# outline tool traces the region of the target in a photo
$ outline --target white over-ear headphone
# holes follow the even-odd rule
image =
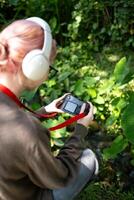
[[[42,27],[44,31],[44,44],[42,49],[35,49],[29,52],[24,58],[22,62],[22,70],[25,76],[29,79],[34,81],[41,80],[45,75],[48,71],[50,63],[49,64],[49,59],[51,51],[52,45],[52,39],[51,30],[47,22],[46,23],[43,19],[36,17],[32,17],[25,20],[27,20],[32,21],[36,23]]]

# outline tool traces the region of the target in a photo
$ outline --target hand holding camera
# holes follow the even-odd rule
[[[64,113],[68,113],[72,115],[78,115],[80,113],[85,113],[86,116],[81,119],[80,119],[76,122],[82,124],[87,127],[93,119],[93,105],[89,102],[84,102],[73,96],[69,93],[68,93],[55,100],[45,107],[45,110],[50,113],[51,112]]]
[[[68,94],[65,98],[61,106],[60,107],[62,111],[63,109],[63,111],[73,115],[78,115],[80,113],[85,113],[85,117],[82,117],[84,118],[78,120],[77,123],[83,124],[84,126],[88,127],[89,125],[93,119],[93,105],[89,102],[84,102],[78,99],[70,94]]]
[[[44,107],[47,113],[57,112],[58,113],[64,113],[64,111],[60,109],[60,106],[63,102],[65,98],[69,93],[67,93],[65,94],[59,98],[52,101],[51,103]]]
[[[87,103],[91,106],[90,107],[89,111],[86,116],[81,119],[80,119],[76,122],[83,125],[86,127],[88,127],[93,119],[94,118],[93,113],[93,106],[91,102],[89,102]],[[81,113],[85,110],[86,104],[85,102],[82,106],[80,113],[81,111]]]

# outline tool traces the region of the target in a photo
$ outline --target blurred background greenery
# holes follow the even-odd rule
[[[98,156],[100,161],[100,172],[96,180],[95,180],[84,189],[77,199],[86,200],[98,200],[103,198],[103,200],[134,200],[134,194],[133,188],[134,184],[134,108],[134,51],[134,1],[132,0],[80,0],[26,0],[0,0],[0,30],[9,23],[15,20],[33,16],[37,16],[46,20],[51,26],[53,35],[57,42],[58,46],[58,53],[57,58],[54,64],[59,71],[53,78],[50,73],[50,79],[41,86],[31,101],[31,93],[27,98],[26,103],[30,104],[34,110],[48,103],[67,92],[70,92],[82,100],[91,101],[95,107],[95,119],[89,129],[89,135],[87,136],[86,145],[94,150]],[[51,144],[54,152],[58,151],[64,144],[65,140],[74,129],[74,125],[51,133]],[[53,126],[63,121],[69,117],[66,113],[55,118],[43,121],[43,125],[49,127]]]

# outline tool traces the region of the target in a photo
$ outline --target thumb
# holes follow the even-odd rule
[[[56,104],[57,108],[62,104],[65,98],[68,94],[69,94],[71,93],[67,93],[62,96],[54,100],[54,101]]]
[[[56,110],[55,108],[55,112],[60,113],[66,113],[62,110],[57,108]]]

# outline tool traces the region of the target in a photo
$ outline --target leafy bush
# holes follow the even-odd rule
[[[57,60],[56,66],[59,71],[59,74],[53,78],[48,80],[40,89],[40,94],[43,102],[47,103],[61,95],[66,92],[70,92],[74,95],[86,101],[90,101],[94,104],[96,112],[96,121],[102,132],[106,131],[108,135],[109,134],[113,134],[115,138],[112,145],[103,151],[104,159],[116,158],[117,154],[122,152],[130,143],[133,147],[133,142],[134,138],[132,133],[133,131],[133,126],[134,112],[129,113],[132,108],[134,91],[133,93],[133,71],[131,67],[131,59],[127,59],[126,57],[122,57],[116,64],[114,68],[106,71],[96,64],[91,55],[89,56],[88,48],[85,43],[71,43],[71,46],[59,50],[59,56]],[[57,146],[59,140],[59,146],[63,145],[62,138],[68,136],[70,132],[66,132],[66,129],[52,133],[52,139],[56,139]],[[48,120],[47,125],[49,126],[53,126],[57,123],[61,122],[69,116],[65,114],[61,116],[54,120]],[[61,61],[64,60],[64,63]]]
[[[101,199],[106,200],[116,200],[114,199],[121,200],[133,200],[134,198],[134,193],[132,192],[127,192],[129,193],[122,192],[116,189],[116,187],[112,186],[113,187],[107,186],[103,186],[103,184],[94,183],[96,184],[91,184],[87,187],[84,190],[76,199],[79,200],[103,200]]]
[[[81,40],[88,40],[90,44],[91,49],[97,51],[105,44],[111,42],[120,42],[125,45],[123,46],[130,47],[134,47],[134,43],[133,36],[134,32],[133,28],[133,24],[134,14],[130,15],[129,13],[133,13],[134,4],[133,0],[127,0],[129,1],[121,0],[117,1],[113,0],[107,1],[98,1],[94,0],[90,1],[86,0],[82,0],[78,2],[77,2],[74,8],[72,15],[73,20],[68,27],[70,35],[71,38],[76,41]]]
[[[70,1],[68,0],[64,1],[60,0],[39,0],[41,1],[32,0],[26,1],[28,0],[0,0],[0,6],[1,10],[0,17],[0,24],[7,23],[15,19],[25,18],[31,16],[37,16],[41,17],[45,19],[49,22],[51,26],[53,31],[53,35],[55,35],[58,43],[62,44],[67,44],[72,40],[78,41],[80,40],[85,41],[89,41],[90,47],[93,50],[97,51],[103,47],[106,43],[113,42],[118,42],[122,43],[126,47],[134,47],[134,42],[133,37],[134,31],[133,27],[134,23],[134,15],[133,11],[134,7],[134,3],[133,0],[117,0],[108,0],[101,1],[91,0],[82,0],[78,1],[74,0]]]
[[[42,18],[49,22],[53,32],[53,36],[57,35],[56,36],[56,39],[60,44],[65,43],[65,36],[63,35],[67,35],[67,25],[69,22],[71,18],[71,13],[73,9],[74,5],[74,1],[70,1],[68,0],[64,1],[58,0],[52,1],[54,0],[38,0],[40,1],[32,0],[5,0],[0,0],[0,6],[1,10],[0,17],[0,21],[1,27],[5,24],[6,24],[16,19],[21,19],[33,16],[37,16]],[[70,10],[70,12],[67,11]]]

